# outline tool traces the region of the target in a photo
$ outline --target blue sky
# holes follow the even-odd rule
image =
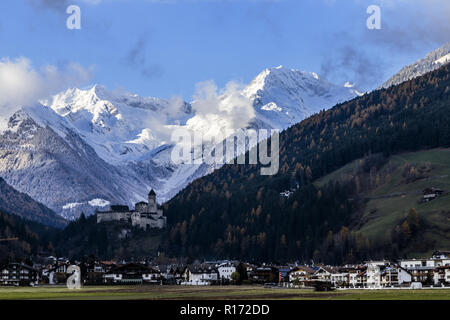
[[[336,83],[355,82],[364,89],[374,88],[403,66],[416,60],[449,40],[450,30],[448,19],[450,13],[448,0],[271,0],[128,0],[1,0],[0,5],[0,58],[13,60],[23,57],[29,59],[31,68],[40,71],[45,65],[53,65],[63,73],[68,63],[76,63],[89,71],[90,77],[82,84],[99,83],[111,89],[122,88],[143,95],[163,97],[181,96],[189,101],[195,89],[195,83],[212,79],[221,87],[231,80],[247,83],[266,67],[282,66],[314,72]],[[68,30],[66,26],[66,7],[70,4],[80,5],[82,15],[82,30]],[[370,30],[366,29],[367,7],[371,4],[381,5],[382,12],[382,30]]]

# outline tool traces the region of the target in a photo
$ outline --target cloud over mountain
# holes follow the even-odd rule
[[[70,62],[60,66],[50,65],[46,65],[38,69],[34,68],[29,59],[22,57],[14,60],[7,58],[0,59],[0,96],[0,118],[7,117],[17,110],[20,106],[35,103],[40,99],[44,99],[68,87],[80,85],[90,80],[91,76],[91,70],[83,67],[77,63]],[[4,126],[4,119],[0,119],[0,131]]]

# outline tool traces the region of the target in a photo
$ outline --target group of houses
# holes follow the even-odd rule
[[[10,263],[0,267],[0,285],[9,286],[65,285],[70,274],[68,270],[70,265],[75,265],[79,267],[81,274],[81,281],[83,285],[129,285],[146,284],[169,285],[199,285],[230,284],[239,262],[226,261],[188,265],[179,264],[165,265],[142,262],[132,262],[94,261],[84,262],[70,261],[64,258],[47,257],[45,264],[35,264],[31,266],[24,263]]]
[[[386,260],[380,261],[369,261],[363,264],[357,265],[348,265],[336,267],[332,266],[319,266],[315,267],[305,266],[299,266],[294,268],[288,272],[289,276],[288,282],[290,286],[306,286],[311,285],[311,282],[318,281],[329,282],[334,288],[365,288],[372,289],[402,287],[411,288],[434,287],[450,287],[450,251],[436,251],[431,258],[419,259],[408,259],[391,262]]]
[[[70,265],[74,263],[80,267],[82,285],[112,285],[143,284],[168,285],[191,285],[196,286],[234,284],[254,284],[302,288],[313,287],[322,283],[335,288],[365,288],[369,289],[394,288],[450,287],[450,251],[436,251],[431,258],[421,259],[406,259],[395,262],[385,261],[369,261],[363,264],[338,266],[290,264],[280,266],[269,264],[258,265],[236,261],[210,261],[188,265],[176,264],[166,265],[144,262],[117,262],[107,261],[71,262],[66,259],[49,257],[48,264],[31,266],[21,263],[11,263],[0,267],[0,285],[18,285],[65,284],[68,276],[67,270]]]

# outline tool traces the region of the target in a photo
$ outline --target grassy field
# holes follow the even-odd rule
[[[377,172],[383,178],[381,183],[369,191],[358,195],[367,201],[364,210],[359,218],[359,225],[356,230],[369,237],[372,242],[384,241],[395,226],[401,224],[411,208],[415,208],[419,214],[420,218],[426,223],[427,227],[422,237],[436,246],[428,252],[411,252],[411,257],[419,257],[431,254],[434,249],[441,249],[450,248],[450,194],[442,196],[435,200],[427,203],[420,203],[423,190],[430,187],[436,187],[450,192],[450,149],[434,149],[423,151],[401,154],[390,157],[388,162]],[[357,160],[316,181],[317,186],[321,186],[332,180],[345,181],[352,178],[360,160]],[[416,168],[429,167],[422,177],[414,181],[406,181],[403,174],[406,163]]]
[[[153,300],[157,299],[170,300],[176,299],[199,300],[254,300],[370,300],[450,300],[450,290],[352,290],[325,292],[317,292],[307,289],[270,289],[254,286],[198,287],[174,286],[120,286],[115,287],[109,286],[84,287],[79,290],[69,290],[64,287],[20,287],[16,288],[6,287],[0,287],[0,300],[13,299],[54,300]]]

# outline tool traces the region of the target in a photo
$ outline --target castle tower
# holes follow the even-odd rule
[[[148,212],[151,213],[156,213],[157,211],[156,194],[154,190],[152,189],[151,189],[148,195]]]

